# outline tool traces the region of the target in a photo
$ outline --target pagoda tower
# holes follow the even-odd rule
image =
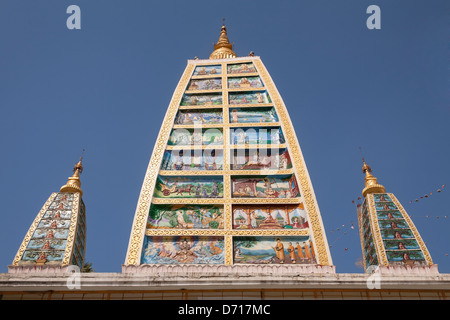
[[[80,161],[74,166],[73,175],[68,178],[68,182],[60,188],[59,192],[52,193],[39,212],[29,229],[13,261],[12,265],[8,266],[8,273],[37,272],[57,272],[62,270],[66,267],[73,265],[77,266],[81,269],[84,265],[86,238],[86,211],[84,203],[82,199],[83,192],[81,188],[80,175],[83,170],[81,158]]]
[[[238,58],[228,38],[227,29],[223,24],[218,41],[208,59],[188,60],[186,68],[174,92],[154,147],[141,190],[132,227],[126,259],[122,272],[159,272],[165,268],[186,268],[205,267],[237,270],[250,265],[268,268],[281,266],[307,272],[335,272],[320,213],[306,165],[288,112],[276,87],[260,58],[252,53],[248,56]]]
[[[373,176],[371,167],[365,163],[364,158],[362,170],[365,175],[365,186],[362,192],[364,199],[363,205],[357,208],[360,236],[363,254],[364,269],[367,273],[371,273],[380,270],[385,273],[437,273],[437,265],[433,264],[430,254],[417,229],[402,205],[392,193],[387,193],[384,186],[379,184],[377,178]]]

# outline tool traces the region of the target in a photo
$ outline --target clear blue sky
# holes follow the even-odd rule
[[[171,97],[189,58],[208,58],[219,35],[222,18],[226,18],[228,34],[238,56],[246,56],[251,50],[262,58],[287,106],[312,180],[337,272],[343,273],[364,272],[354,264],[362,255],[357,226],[356,208],[352,201],[361,195],[364,178],[359,145],[378,180],[402,202],[420,232],[441,272],[450,273],[450,250],[449,213],[450,190],[436,192],[444,183],[450,189],[449,142],[450,97],[449,86],[449,1],[255,1],[60,1],[21,1],[3,0],[0,4],[0,201],[0,272],[6,272],[31,223],[48,197],[65,183],[81,153],[85,149],[82,185],[87,212],[87,258],[97,272],[120,272],[125,257],[137,200],[154,143]],[[381,9],[381,30],[370,30],[366,27],[367,7],[376,3]],[[68,30],[66,7],[76,3],[81,9],[81,30]],[[408,202],[431,192],[432,196],[413,203]],[[348,228],[353,220],[355,229]]]

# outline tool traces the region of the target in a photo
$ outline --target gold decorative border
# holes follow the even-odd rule
[[[265,144],[249,145],[238,145],[240,144],[235,145],[233,144],[229,146],[229,149],[233,149],[231,150],[238,149],[281,149],[287,148],[285,143],[282,144],[269,144],[263,145]]]
[[[225,230],[232,230],[233,217],[232,208],[232,204],[225,204],[224,207],[224,216],[225,226]]]
[[[263,122],[259,123],[231,123],[227,125],[228,127],[233,128],[252,127],[256,127],[260,128],[261,127],[278,127],[281,125],[280,122]]]
[[[259,76],[259,74],[257,73],[233,73],[231,74],[227,74],[227,77],[231,78],[234,77],[250,77]]]
[[[302,202],[301,198],[227,198],[213,198],[212,199],[206,198],[153,198],[152,201],[153,204],[257,204],[299,204]],[[224,194],[226,194],[227,190],[225,183],[224,186]]]
[[[256,67],[273,103],[278,116],[282,123],[282,127],[283,133],[287,142],[289,152],[293,165],[297,172],[297,178],[299,182],[299,186],[305,203],[305,208],[309,216],[310,226],[312,229],[312,236],[315,248],[317,248],[316,256],[318,257],[318,263],[322,265],[332,265],[332,261],[326,236],[317,203],[312,186],[295,132],[287,110],[277,89],[261,60],[257,59],[252,61]]]
[[[225,123],[207,124],[207,123],[199,125],[191,124],[186,125],[182,125],[178,124],[173,126],[174,129],[194,129],[200,127],[203,129],[214,128],[222,128],[227,127],[232,128],[253,127],[276,127],[280,126],[280,122],[265,122],[261,123]]]
[[[173,126],[162,125],[157,139],[154,148],[146,173],[140,194],[133,222],[125,264],[128,265],[139,265],[147,217],[156,181],[166,145]],[[164,119],[163,124],[168,123],[174,123],[175,117],[185,89],[192,74],[195,66],[192,64],[188,64],[181,78],[173,95]]]
[[[229,104],[222,106],[225,108],[231,109],[236,108],[247,108],[266,107],[270,107],[274,105],[272,101],[271,103],[265,103],[247,104]]]
[[[385,250],[384,244],[382,238],[378,219],[377,212],[374,199],[373,194],[367,194],[366,199],[368,202],[368,207],[367,205],[369,216],[369,221],[371,225],[372,236],[375,243],[375,247],[377,252],[379,265],[389,266],[389,264]]]
[[[49,207],[56,197],[58,193],[52,193],[41,209],[28,230],[16,255],[13,261],[12,265],[14,266],[18,266],[18,264],[22,257],[24,252],[36,229],[42,218]]]
[[[389,198],[390,197],[401,213],[403,217],[407,222],[415,237],[422,251],[427,262],[429,266],[433,265],[433,262],[430,254],[425,244],[418,231],[410,217],[404,208],[398,200],[392,193],[388,193]]]
[[[69,233],[67,238],[67,242],[64,254],[64,257],[62,261],[62,266],[70,265],[75,241],[76,237],[76,233],[78,226],[78,220],[80,209],[80,193],[73,193],[72,209],[71,222],[70,220]]]
[[[206,109],[223,109],[223,105],[190,105],[188,106],[179,106],[179,110],[189,110]]]
[[[267,169],[265,170],[191,170],[187,171],[183,170],[177,171],[179,170],[160,170],[160,175],[167,176],[182,176],[211,175],[244,175],[248,176],[265,174],[263,175],[286,175],[294,173],[293,169],[285,169],[281,170],[273,169]]]
[[[210,149],[225,149],[226,145],[222,145],[173,145],[169,146],[169,145],[166,146],[166,150],[187,150]],[[282,149],[286,148],[286,144],[281,144],[273,145],[269,144],[263,145],[265,144],[249,145],[237,145],[232,144],[228,145],[229,150],[230,149]],[[224,129],[227,130],[227,128]]]
[[[204,109],[223,109],[244,108],[250,108],[269,107],[273,107],[273,103],[268,103],[248,104],[236,104],[228,105],[230,104],[224,102],[222,105],[193,105],[181,106],[180,105],[179,110],[183,110]]]
[[[185,125],[181,124],[177,124],[173,125],[173,129],[195,129],[199,128],[203,129],[214,128],[223,128],[224,124],[222,123],[215,123],[213,124],[204,123],[200,124],[189,124]]]
[[[223,175],[226,171],[222,170],[160,170],[159,174],[163,176],[188,176],[207,175],[211,175],[215,176],[215,175],[219,176]]]
[[[165,150],[194,150],[213,149],[223,149],[223,145],[173,145],[169,146],[170,145],[166,146]],[[164,154],[164,149],[163,152]]]
[[[257,91],[266,91],[266,87],[250,87],[246,88],[230,88],[224,89],[228,92],[240,92]]]
[[[203,94],[214,93],[218,93],[216,94],[222,93],[222,90],[224,89],[212,89],[210,90],[187,90],[183,93],[188,94]],[[218,77],[216,78],[220,78],[222,77]]]
[[[82,231],[84,238],[84,242],[83,261],[82,259],[83,263],[84,264],[86,260],[85,258],[86,256],[86,252],[87,234],[87,228],[86,211],[86,207],[82,199],[82,197],[80,197],[80,203],[79,218],[77,219],[83,219],[84,229],[83,227]],[[77,227],[78,225],[78,220],[77,222]]]
[[[233,263],[233,243],[232,236],[228,235],[225,235],[224,239],[225,261],[224,265],[232,265]]]
[[[243,92],[248,91],[246,92],[253,91],[266,91],[266,87],[257,87],[237,88],[228,88],[228,82],[227,85],[224,87],[222,82],[222,89],[218,89],[200,90],[187,90],[183,93],[188,94],[202,94],[215,93],[219,93],[226,92],[224,93],[233,92]],[[226,81],[227,81],[226,76],[224,76],[225,80]],[[216,78],[222,78],[218,76],[217,76]],[[199,79],[195,79],[193,80],[197,80]]]
[[[200,66],[206,65],[210,66],[211,65],[218,65],[216,66],[222,65],[222,59],[197,59],[193,60],[188,60],[188,65],[194,65],[195,68],[198,65],[202,65]],[[214,74],[216,77],[219,76],[223,75],[223,71],[222,69],[222,74]],[[196,75],[199,76],[206,76],[204,75]]]
[[[225,229],[147,229],[145,233],[148,236],[176,236],[180,235],[185,236],[231,236],[306,236],[310,235],[309,229],[307,228],[305,229],[291,230],[283,229],[273,229],[269,230],[253,229],[245,230],[233,229],[229,230]]]
[[[193,75],[191,78],[191,80],[198,80],[216,78],[221,78],[224,76],[221,74],[206,74],[204,75]]]
[[[364,226],[363,222],[364,208],[364,202],[363,205],[361,207],[357,208],[357,214],[359,230],[360,240],[361,245],[362,249],[363,257],[364,270],[367,271],[366,260],[364,246],[364,229],[363,231]],[[366,206],[367,208],[367,203]]]

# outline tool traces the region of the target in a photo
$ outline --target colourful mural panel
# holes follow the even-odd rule
[[[233,206],[233,229],[304,229],[309,227],[307,216],[303,203],[299,205],[268,205],[258,206],[254,205],[240,206]]]
[[[239,264],[312,264],[316,263],[315,255],[315,251],[309,236],[287,236],[275,237],[271,236],[263,237],[264,236],[254,237],[242,236],[242,237],[233,237],[234,263]]]
[[[232,74],[251,73],[256,73],[257,71],[253,63],[241,63],[237,64],[230,64],[227,66],[227,70],[228,74]]]
[[[384,241],[385,250],[416,250],[420,249],[419,245],[415,239],[396,239],[394,240],[384,240],[383,243]]]
[[[208,149],[202,150],[196,149],[198,150],[175,150],[165,151],[165,152],[161,166],[161,170],[176,170],[185,171],[208,170],[223,170],[223,151],[219,149]]]
[[[394,229],[392,230],[399,229],[404,229],[409,228],[409,227],[405,220],[401,219],[390,219],[380,220],[379,218],[379,224],[381,229]],[[386,216],[383,217],[387,217],[387,214]]]
[[[399,219],[403,219],[403,217],[399,210],[386,210],[384,211],[377,211],[377,215],[379,220],[386,220]]]
[[[278,118],[275,111],[273,107],[268,108],[234,108],[230,109],[230,123],[260,123],[277,122]]]
[[[235,145],[264,144],[281,144],[285,142],[284,136],[280,128],[276,127],[258,128],[251,127],[249,128],[242,128],[230,129],[230,135],[231,143]]]
[[[224,229],[224,213],[223,206],[215,205],[158,205],[152,204],[149,213],[147,228],[154,229]]]
[[[143,250],[141,260],[141,264],[224,264],[224,237],[204,236],[147,236],[144,239]]]
[[[222,95],[220,94],[185,94],[183,97],[181,102],[181,106],[203,106],[218,105],[222,105]]]
[[[409,239],[414,238],[414,236],[411,230],[409,229],[380,229],[382,239]]]
[[[52,249],[53,250],[47,250],[44,249],[40,250],[25,250],[20,265],[31,264],[58,264],[62,262],[64,255],[64,250],[60,250],[60,251]]]
[[[179,111],[175,120],[175,124],[183,125],[206,124],[216,124],[223,123],[223,114],[221,110],[217,109],[210,109],[206,110],[181,110]]]
[[[219,65],[209,65],[205,66],[197,66],[194,71],[193,75],[195,76],[202,75],[213,75],[217,74],[217,75],[221,74],[221,66]]]
[[[398,210],[394,203],[393,202],[381,201],[377,201],[375,202],[376,210],[379,211],[385,211]]]
[[[390,202],[392,201],[388,194],[373,194],[374,198],[375,201],[378,202]]]
[[[254,76],[252,77],[229,77],[228,80],[228,87],[229,89],[250,88],[259,88],[263,87],[263,84],[259,76]]]
[[[231,169],[236,170],[264,170],[269,169],[284,170],[292,168],[292,163],[288,152],[286,148],[280,149],[276,148],[272,149],[267,148],[262,148],[260,149],[235,149],[232,154],[231,161]]]
[[[426,263],[425,259],[421,250],[405,250],[391,251],[387,250],[386,252],[387,258],[389,262],[389,265],[407,265],[411,266],[418,265],[426,265]]]
[[[264,104],[271,103],[271,99],[266,91],[250,91],[246,92],[230,92],[229,95],[229,104],[231,105],[250,104]]]
[[[203,177],[195,176],[166,176],[168,177],[158,176],[154,192],[154,196],[160,198],[223,198],[223,181],[221,176],[207,176]]]
[[[190,81],[187,90],[215,90],[222,89],[222,82],[221,78],[213,78],[209,79],[194,79]]]
[[[223,145],[223,137],[222,128],[216,128],[202,129],[198,128],[192,129],[180,128],[172,130],[168,143],[171,146],[175,145],[179,146],[200,145]]]
[[[299,197],[300,195],[299,189],[294,175],[289,175],[285,176],[268,176],[260,177],[262,176],[232,177],[232,197],[237,198],[243,197],[246,198],[290,198]]]

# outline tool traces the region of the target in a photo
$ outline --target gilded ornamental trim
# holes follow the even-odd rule
[[[206,198],[153,198],[152,201],[153,204],[256,204],[254,205],[263,204],[300,204],[303,200],[300,198],[229,198],[212,198],[214,199]],[[224,190],[224,194],[226,194],[226,190]]]
[[[368,202],[368,207],[367,205],[369,216],[369,221],[371,226],[372,234],[374,240],[377,253],[380,265],[388,266],[389,264],[383,242],[379,225],[379,223],[375,203],[374,199],[373,194],[367,194],[366,199]]]
[[[65,266],[71,264],[71,259],[75,242],[77,228],[78,226],[78,220],[80,212],[80,204],[81,200],[80,193],[73,193],[72,211],[70,223],[69,232],[67,240],[67,244],[65,249],[64,256],[62,261],[62,265]]]
[[[311,234],[308,229],[289,230],[283,229],[262,230],[256,229],[243,230],[233,229],[165,229],[156,229],[148,228],[145,233],[148,236],[228,236],[295,236],[307,236]]]

